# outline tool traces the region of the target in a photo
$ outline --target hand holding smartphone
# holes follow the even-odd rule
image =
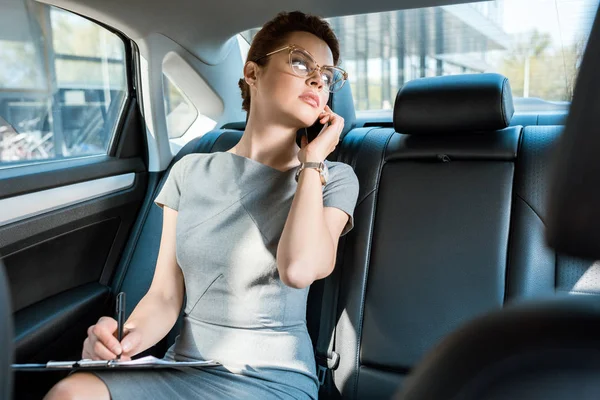
[[[300,148],[301,146],[301,138],[303,135],[307,136],[308,142],[309,143],[317,137],[323,130],[329,126],[329,123],[321,124],[318,119],[312,126],[302,129],[298,131],[297,139],[297,143]]]

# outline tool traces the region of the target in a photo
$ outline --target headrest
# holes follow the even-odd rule
[[[509,124],[514,112],[512,94],[508,79],[500,74],[486,73],[422,78],[407,82],[398,93],[394,107],[394,127],[397,132],[407,134],[437,134],[466,133],[484,131],[494,131],[506,128]]]

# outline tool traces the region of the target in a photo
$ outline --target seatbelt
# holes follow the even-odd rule
[[[316,343],[315,360],[316,358],[317,375],[320,387],[327,391],[329,390],[332,384],[332,375],[330,372],[338,368],[340,358],[339,354],[334,351],[335,337],[335,330],[337,319],[337,310],[339,291],[339,284],[341,276],[341,269],[346,238],[344,235],[338,245],[338,251],[336,267],[330,275],[322,281],[323,289],[321,303],[321,309],[319,329]]]
[[[336,265],[332,273],[321,281],[322,285],[321,308],[319,328],[315,349],[315,355],[317,374],[320,390],[328,394],[333,385],[333,381],[331,371],[337,369],[340,358],[339,354],[334,351],[335,339],[335,329],[337,322],[337,311],[339,291],[339,282],[341,278],[341,267],[343,263],[344,246],[346,239],[346,235],[339,239],[336,261]],[[341,149],[341,145],[327,157],[338,161],[338,154]],[[327,104],[333,111],[333,96],[329,96]]]

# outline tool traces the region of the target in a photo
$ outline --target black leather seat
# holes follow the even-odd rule
[[[600,398],[600,303],[597,298],[582,297],[509,306],[501,311],[492,312],[465,325],[444,340],[429,353],[407,380],[405,390],[396,398],[404,400],[473,400],[528,399],[561,400],[570,399],[591,400]]]
[[[569,258],[548,249],[544,244],[546,225],[548,241],[557,249],[576,256],[600,257],[598,226],[600,222],[598,179],[599,165],[597,155],[600,145],[596,132],[600,117],[598,113],[600,81],[597,72],[600,60],[600,12],[599,8],[581,69],[564,137],[557,141],[560,128],[526,129],[519,155],[514,204],[510,271],[507,282],[511,297],[530,298],[541,292],[556,291],[572,294],[584,293],[584,296],[513,305],[502,311],[489,314],[470,323],[445,339],[440,345],[436,346],[410,376],[401,399],[409,400],[462,399],[600,399],[600,310],[598,264],[589,267],[589,261]],[[552,180],[548,172],[549,168],[554,171]]]
[[[13,375],[11,367],[13,360],[13,333],[12,308],[10,304],[10,294],[4,266],[0,258],[0,350],[0,399],[10,399],[12,395],[12,383]]]
[[[564,126],[530,126],[523,130],[517,158],[514,183],[509,252],[509,266],[506,279],[507,283],[506,300],[510,302],[566,294],[575,295],[600,295],[600,265],[593,260],[574,257],[559,253],[546,243],[545,228],[549,220],[548,203],[552,167],[560,137],[564,130]]]
[[[502,312],[496,312],[469,323],[437,345],[411,375],[400,398],[407,400],[428,399],[506,399],[529,398],[560,399],[600,399],[600,385],[597,378],[600,372],[600,322],[600,263],[559,253],[547,245],[544,232],[549,218],[547,205],[551,176],[550,169],[563,127],[526,127],[523,132],[518,158],[514,189],[506,300],[520,303],[515,307],[508,307]],[[567,294],[580,295],[575,298],[520,304],[524,300]]]
[[[496,73],[419,79],[408,83],[398,94],[394,114],[395,130],[362,128],[351,131],[345,139],[340,152],[341,160],[354,166],[361,185],[355,219],[356,227],[347,237],[337,318],[335,349],[340,356],[339,368],[334,372],[335,386],[344,398],[389,398],[424,354],[455,328],[477,316],[503,307],[505,303],[560,294],[600,294],[600,267],[592,262],[558,254],[545,244],[544,230],[550,161],[562,127],[507,127],[513,111],[508,81]]]
[[[355,230],[348,235],[345,249],[335,347],[340,356],[340,365],[334,373],[335,383],[344,398],[389,398],[410,370],[430,347],[460,324],[484,312],[502,307],[504,303],[513,180],[521,127],[507,127],[513,112],[512,99],[507,79],[494,73],[468,76],[428,78],[407,83],[397,96],[394,114],[395,129],[355,129],[345,138],[340,154],[341,160],[354,166],[361,185],[355,217]]]

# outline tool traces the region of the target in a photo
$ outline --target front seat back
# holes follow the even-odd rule
[[[564,133],[559,144],[560,151],[556,152],[552,190],[549,200],[549,213],[547,235],[550,245],[557,250],[574,256],[595,259],[600,258],[600,231],[597,227],[600,223],[600,163],[597,158],[600,147],[600,137],[597,132],[600,121],[600,97],[599,93],[600,83],[597,72],[600,65],[600,9],[599,7],[580,69]]]
[[[510,306],[474,320],[446,338],[433,350],[411,374],[399,398],[405,400],[450,400],[535,399],[556,400],[579,399],[583,400],[600,398],[600,305],[597,299],[589,297],[578,297],[544,302],[535,302]]]
[[[12,311],[10,303],[10,294],[4,266],[0,258],[0,350],[0,398],[5,399],[10,399],[12,395],[12,372],[11,365],[13,358],[13,334]]]

